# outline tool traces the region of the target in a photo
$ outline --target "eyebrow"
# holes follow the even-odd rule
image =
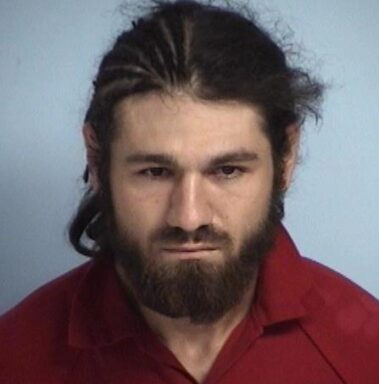
[[[168,154],[154,153],[147,153],[139,152],[126,156],[125,159],[126,163],[132,164],[141,163],[154,163],[162,165],[175,167],[179,167],[179,163],[173,156]],[[238,151],[226,152],[216,156],[212,158],[208,161],[208,166],[212,167],[216,167],[223,164],[227,163],[236,162],[254,162],[259,158],[257,153],[244,150],[240,150]]]
[[[251,152],[243,150],[239,151],[227,152],[226,153],[219,155],[215,157],[210,160],[210,164],[212,167],[227,163],[238,162],[252,162],[258,160],[258,156],[256,152]]]
[[[125,157],[125,161],[130,164],[137,163],[156,163],[164,165],[177,165],[177,163],[176,159],[172,156],[165,154],[161,154],[139,153],[134,153],[136,154],[132,154]]]

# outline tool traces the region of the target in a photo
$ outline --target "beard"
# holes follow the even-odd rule
[[[280,209],[282,200],[281,194],[277,194],[271,198],[267,214],[261,221],[259,225],[246,236],[238,251],[233,251],[233,241],[227,233],[218,231],[212,226],[204,226],[191,233],[185,231],[177,227],[169,227],[158,230],[150,238],[150,251],[144,251],[140,245],[126,233],[121,232],[114,219],[114,214],[109,215],[108,236],[115,259],[122,267],[124,276],[127,281],[127,292],[136,303],[171,318],[188,318],[193,324],[210,324],[219,319],[234,307],[239,304],[250,286],[254,282],[261,262],[264,256],[273,245],[277,226],[280,221],[282,213]],[[223,252],[223,260],[217,263],[198,259],[171,261],[165,261],[153,253],[153,244],[163,246],[179,246],[188,242],[209,244],[213,245]]]

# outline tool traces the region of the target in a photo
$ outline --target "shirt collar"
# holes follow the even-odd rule
[[[79,285],[72,302],[69,324],[69,344],[78,347],[85,348],[110,345],[126,338],[133,337],[139,332],[139,324],[143,320],[138,316],[127,298],[116,273],[112,261],[105,261],[91,261],[87,271]]]
[[[87,270],[79,285],[72,301],[69,323],[69,345],[81,348],[99,347],[113,344],[119,341],[140,335],[144,327],[144,321],[126,297],[113,265],[111,261],[93,261],[88,264]],[[285,228],[280,226],[277,233],[274,247],[265,257],[259,271],[256,294],[252,306],[251,313],[263,327],[276,323],[296,319],[306,315],[308,304],[321,303],[321,300],[313,286],[311,275]]]
[[[301,257],[295,245],[290,236],[284,227],[281,224],[278,229],[274,246],[271,250],[265,257],[259,271],[255,298],[252,308],[252,313],[255,315],[262,326],[266,326],[277,323],[302,318],[308,313],[310,307],[323,305],[323,300],[315,288],[311,272],[308,268],[305,259]]]

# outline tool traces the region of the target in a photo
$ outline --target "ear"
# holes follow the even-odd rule
[[[295,168],[297,164],[299,147],[300,139],[300,127],[296,124],[290,124],[286,129],[286,133],[288,137],[290,148],[284,159],[283,180],[283,187],[285,191],[289,188]]]
[[[86,149],[87,164],[88,168],[89,176],[89,182],[92,186],[93,190],[98,191],[100,187],[99,179],[98,174],[98,166],[100,146],[98,142],[96,134],[91,124],[85,123],[82,130],[84,140]]]

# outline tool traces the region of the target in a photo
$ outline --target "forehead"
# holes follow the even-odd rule
[[[115,116],[116,133],[113,146],[122,146],[124,151],[164,152],[177,157],[199,157],[208,155],[216,155],[220,151],[244,150],[269,151],[269,144],[264,131],[264,122],[257,108],[237,102],[217,102],[200,100],[184,94],[170,95],[151,93],[146,95],[124,99],[116,108]]]

